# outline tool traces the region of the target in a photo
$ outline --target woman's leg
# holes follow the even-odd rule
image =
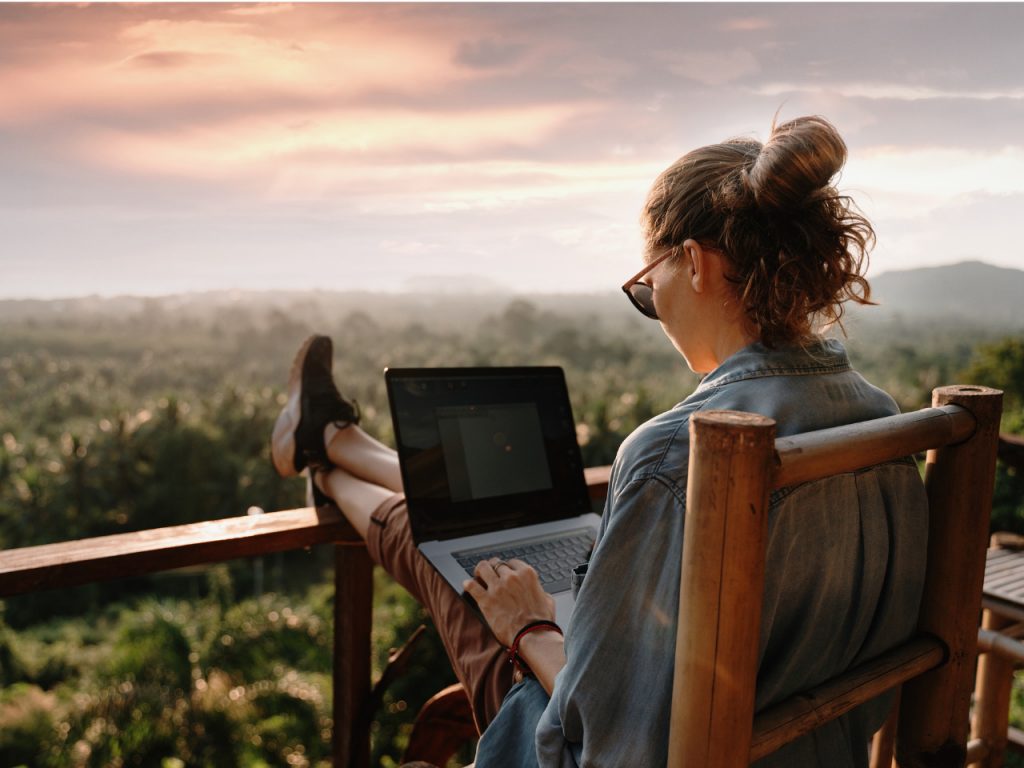
[[[344,468],[338,467],[328,471],[319,471],[314,475],[319,488],[336,502],[347,518],[366,540],[369,554],[428,611],[436,626],[457,677],[468,692],[478,730],[482,732],[497,713],[502,701],[512,684],[512,669],[505,656],[505,649],[494,637],[490,630],[418,551],[412,539],[404,497],[381,485],[356,476]],[[373,471],[386,467],[386,461],[380,466],[377,446],[387,449],[364,433],[351,441],[355,451],[353,456],[342,456],[336,443],[340,464],[354,465]],[[351,426],[341,432],[354,432]]]
[[[457,676],[469,693],[478,728],[482,730],[493,718],[512,683],[510,665],[505,662],[504,650],[487,627],[419,552],[412,539],[396,453],[358,428],[358,409],[340,395],[331,374],[333,346],[329,338],[315,335],[303,343],[291,368],[287,399],[272,433],[271,448],[274,465],[283,476],[293,476],[308,466],[319,489],[332,498],[365,541],[371,557],[381,565],[428,610],[438,630]]]
[[[402,483],[397,452],[369,435],[356,424],[341,428],[329,423],[324,429],[324,440],[328,457],[334,465],[347,469],[353,475],[396,492],[402,492]]]
[[[324,441],[327,457],[331,464],[344,471],[331,473],[325,477],[323,473],[318,473],[318,487],[333,498],[362,537],[366,538],[371,513],[390,496],[403,490],[397,453],[378,441],[354,424],[341,428],[329,423],[324,430]]]

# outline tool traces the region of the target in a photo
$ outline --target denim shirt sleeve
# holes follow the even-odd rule
[[[541,766],[620,765],[664,763],[670,711],[650,712],[652,703],[671,701],[672,668],[657,660],[672,659],[678,607],[678,577],[685,503],[674,486],[656,474],[629,481],[608,503],[604,533],[592,557],[566,637],[567,666],[557,676],[554,694],[537,726],[536,745]]]

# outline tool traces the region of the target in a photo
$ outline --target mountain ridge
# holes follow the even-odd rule
[[[478,294],[451,294],[423,291],[385,293],[361,290],[341,291],[243,291],[226,289],[155,296],[120,295],[107,297],[95,295],[49,299],[27,298],[0,298],[0,321],[45,321],[84,315],[115,317],[157,312],[198,316],[235,307],[250,312],[267,314],[321,308],[332,314],[362,311],[374,319],[385,318],[398,307],[409,308],[426,319],[449,310],[463,317],[500,312],[511,302],[524,301],[540,308],[568,314],[598,313],[612,322],[633,312],[618,290],[599,293],[522,294],[498,292]],[[872,298],[879,306],[850,306],[850,316],[868,322],[899,320],[926,321],[960,321],[1003,328],[1024,329],[1024,271],[974,260],[947,265],[887,271],[871,278]]]
[[[960,319],[989,324],[1024,326],[1024,271],[1006,267],[1001,267],[977,260],[971,260],[948,265],[885,272],[872,279],[872,299],[879,303],[878,312],[885,316],[898,316],[923,319]]]

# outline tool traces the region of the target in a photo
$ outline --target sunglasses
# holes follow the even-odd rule
[[[656,311],[654,301],[654,290],[652,286],[641,281],[642,278],[674,253],[675,249],[671,248],[648,264],[644,268],[625,283],[622,288],[635,308],[648,318],[658,320],[659,318]]]

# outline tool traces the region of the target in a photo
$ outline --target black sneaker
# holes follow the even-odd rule
[[[292,365],[288,386],[288,399],[276,421],[271,440],[271,453],[274,465],[279,474],[284,477],[298,475],[306,466],[323,467],[330,466],[323,438],[324,429],[329,422],[342,428],[359,422],[358,406],[344,399],[337,390],[332,377],[332,358],[333,346],[330,337],[315,335],[308,338],[301,346]]]

